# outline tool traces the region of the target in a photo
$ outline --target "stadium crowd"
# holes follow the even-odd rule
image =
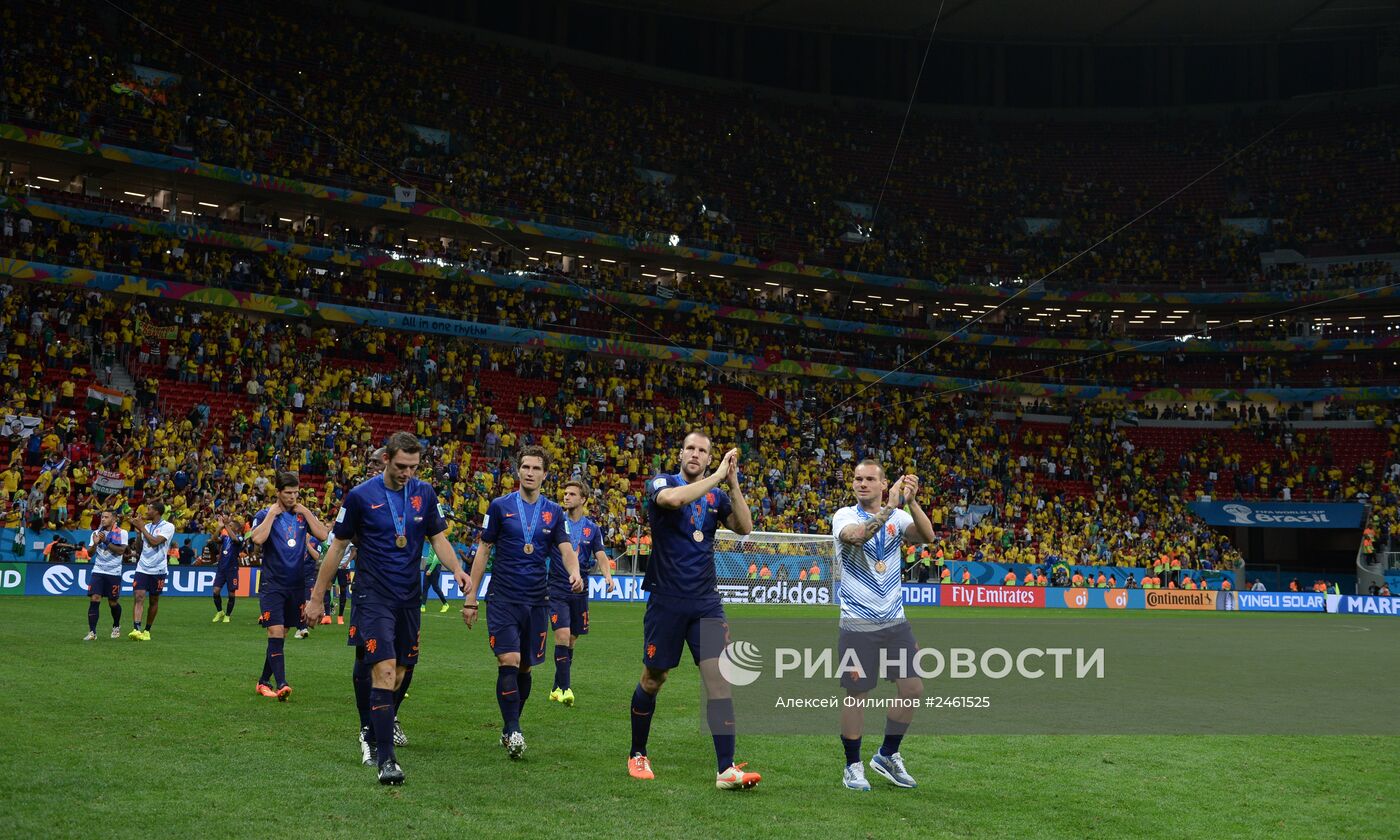
[[[1340,357],[1296,352],[1245,356],[1238,363],[1226,357],[1170,352],[1112,355],[1082,352],[984,348],[953,343],[921,353],[908,352],[908,341],[716,318],[708,309],[689,314],[626,308],[593,301],[481,285],[463,280],[420,278],[375,270],[352,271],[333,263],[318,264],[283,254],[262,254],[211,247],[176,239],[76,226],[65,220],[34,219],[21,230],[7,211],[0,251],[14,257],[262,293],[357,305],[368,302],[377,307],[500,324],[763,356],[932,374],[1066,384],[1111,384],[1137,388],[1315,386],[1386,384],[1394,379],[1392,360],[1379,353]],[[499,260],[482,258],[466,264],[470,267],[505,271]],[[1097,313],[1087,317],[1091,328],[1104,321]]]
[[[84,526],[101,504],[93,478],[100,472],[120,475],[134,498],[160,498],[180,531],[209,531],[223,512],[247,517],[263,503],[274,471],[293,468],[305,475],[314,506],[327,513],[357,480],[388,429],[409,427],[430,444],[429,462],[445,503],[465,519],[481,514],[490,498],[512,488],[511,453],[531,443],[544,446],[556,463],[555,478],[586,477],[594,489],[594,513],[620,548],[640,532],[638,481],[669,467],[674,441],[689,427],[723,429],[743,451],[748,492],[763,531],[821,532],[846,492],[850,466],[866,454],[928,476],[923,499],[940,537],[930,549],[952,559],[1150,566],[1160,557],[1178,558],[1188,568],[1230,568],[1237,558],[1228,544],[1188,513],[1185,503],[1198,495],[1373,500],[1376,544],[1388,545],[1396,531],[1396,414],[1376,413],[1377,436],[1390,436],[1384,458],[1336,456],[1332,431],[1297,431],[1271,417],[1256,417],[1231,430],[1187,431],[1180,452],[1133,443],[1138,430],[1121,421],[1123,406],[1072,406],[1068,425],[1027,421],[1021,413],[994,415],[984,403],[959,397],[931,403],[891,387],[858,392],[855,386],[487,344],[369,330],[295,325],[238,312],[119,301],[113,297],[25,283],[4,290],[6,416],[40,418],[26,436],[12,433],[4,486],[7,524]],[[83,407],[85,383],[102,378],[123,360],[137,379],[131,393]]]
[[[0,12],[12,72],[0,87],[0,117],[13,122],[285,176],[388,193],[394,184],[413,184],[456,207],[573,224],[661,243],[677,235],[683,242],[805,264],[838,266],[934,280],[1006,284],[1050,274],[1054,286],[1298,289],[1348,285],[1347,276],[1258,268],[1257,251],[1278,247],[1354,253],[1394,250],[1400,206],[1380,199],[1400,186],[1393,110],[1305,114],[1197,184],[1169,208],[1104,239],[1280,122],[1277,114],[1217,123],[1163,121],[1134,124],[1040,123],[1034,131],[1002,130],[986,122],[913,116],[887,188],[882,186],[898,125],[890,113],[805,107],[649,83],[562,63],[447,31],[420,32],[377,23],[374,49],[366,49],[360,23],[304,4],[244,6],[219,1],[194,9],[152,0],[131,3],[132,17],[29,0]],[[237,83],[147,27],[189,42],[234,44],[218,57]],[[1221,215],[1272,220],[1263,232],[1221,225]],[[878,204],[881,218],[865,220],[857,207]],[[1312,177],[1311,163],[1326,162],[1328,178]],[[137,76],[131,64],[160,71]],[[1043,229],[1026,220],[1057,220]],[[1085,258],[1066,262],[1099,242]]]
[[[518,251],[499,242],[443,238],[416,240],[395,225],[358,226],[329,217],[313,217],[291,222],[260,210],[252,214],[256,222],[244,222],[182,209],[177,214],[146,204],[50,188],[10,174],[6,194],[144,220],[192,222],[207,230],[249,235],[268,244],[263,251],[285,243],[330,247],[358,261],[386,259],[412,264],[412,285],[394,278],[395,272],[335,264],[294,272],[273,278],[235,274],[236,263],[222,269],[225,281],[235,286],[256,282],[258,291],[287,294],[333,293],[327,285],[360,283],[379,306],[427,309],[443,304],[435,298],[415,302],[404,295],[428,278],[456,276],[477,271],[505,272],[586,288],[654,295],[788,314],[815,315],[906,327],[948,330],[966,328],[976,309],[992,309],[976,322],[974,333],[1095,339],[1177,337],[1185,325],[1200,333],[1228,339],[1276,339],[1294,336],[1345,337],[1358,334],[1354,325],[1305,313],[1281,313],[1277,317],[1208,320],[1203,324],[1170,323],[1173,319],[1113,317],[1127,310],[1081,310],[1056,319],[1027,306],[998,308],[996,304],[963,301],[927,306],[908,303],[895,291],[876,296],[874,290],[851,285],[827,293],[750,285],[753,281],[713,274],[664,277],[638,261],[647,256],[567,261],[560,251]],[[1276,291],[1314,291],[1322,287],[1375,288],[1397,284],[1395,266],[1383,260],[1363,260],[1304,271],[1297,266],[1275,265],[1268,274],[1309,278]],[[43,219],[29,220],[40,238],[33,253],[59,260],[81,258],[129,271],[167,268],[120,249],[103,254],[95,245],[83,253],[60,247]],[[24,224],[23,207],[6,213]],[[167,247],[187,248],[191,244],[172,238]],[[210,269],[218,273],[221,259]]]

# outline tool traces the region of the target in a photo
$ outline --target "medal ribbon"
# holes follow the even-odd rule
[[[585,519],[583,518],[576,522],[567,519],[566,513],[567,532],[574,550],[581,574],[589,570],[581,553],[581,549]],[[562,565],[562,555],[561,557],[561,567]]]
[[[584,520],[582,518],[577,522],[570,522],[569,533],[570,540],[577,556],[581,547],[583,529],[582,524]]]
[[[381,473],[381,484],[384,488],[386,503],[389,509],[397,537],[404,537],[406,532],[406,510],[408,506],[407,481],[403,485],[401,495],[401,505],[397,511],[392,502],[393,497],[390,493]]]
[[[885,528],[882,526],[877,530],[875,542],[875,546],[877,554],[876,563],[883,563],[885,554],[886,537]],[[861,521],[874,518],[857,505],[857,511]]]
[[[527,521],[525,512],[526,506],[518,491],[515,495],[515,505],[520,522],[524,543],[532,546],[537,528],[542,505],[540,499],[535,503],[532,511],[533,517]]]
[[[296,541],[297,527],[295,514],[289,514],[292,518],[292,524],[288,527],[284,527],[287,539],[293,543]],[[277,519],[280,520],[280,514]]]
[[[704,527],[710,508],[708,502],[707,494],[701,497],[691,504],[691,515],[690,520],[696,531],[703,531]]]

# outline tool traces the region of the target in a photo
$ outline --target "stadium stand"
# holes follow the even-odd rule
[[[1034,141],[974,121],[915,119],[878,218],[864,221],[840,202],[875,204],[895,131],[888,116],[752,103],[698,90],[665,88],[583,67],[546,66],[509,47],[388,29],[372,54],[354,48],[360,29],[297,6],[261,6],[256,32],[241,8],[221,1],[192,9],[140,0],[131,6],[189,40],[223,32],[227,70],[253,87],[236,84],[122,17],[80,6],[35,13],[32,0],[0,10],[17,73],[5,74],[2,122],[387,195],[403,184],[452,206],[661,242],[674,235],[687,244],[773,259],[1012,290],[1048,273],[1050,290],[1255,291],[1287,296],[1395,284],[1395,265],[1372,256],[1395,250],[1400,206],[1376,199],[1400,188],[1394,109],[1304,116],[1231,167],[1205,173],[1266,123],[1037,124]],[[511,484],[510,454],[535,443],[595,487],[597,516],[621,549],[640,535],[638,481],[665,466],[676,435],[694,426],[735,429],[765,531],[821,531],[853,461],[868,454],[923,472],[939,540],[929,550],[955,560],[1150,566],[1165,555],[1192,569],[1234,567],[1238,552],[1185,508],[1197,496],[1369,501],[1378,551],[1395,547],[1400,419],[1388,405],[1329,406],[1326,416],[1370,421],[1364,428],[1294,428],[1300,406],[1000,401],[966,394],[928,401],[907,390],[484,343],[92,293],[18,280],[3,288],[5,416],[39,418],[1,443],[6,524],[84,526],[96,508],[96,476],[119,476],[132,498],[165,498],[181,531],[209,531],[216,511],[252,512],[274,470],[299,469],[322,510],[332,509],[387,433],[407,426],[432,443],[430,461],[449,507],[469,517]],[[858,286],[819,296],[773,293],[731,276],[671,288],[635,270],[639,257],[566,269],[562,254],[531,256],[458,238],[409,241],[398,220],[322,217],[313,224],[197,216],[199,226],[246,239],[214,243],[140,227],[170,221],[169,209],[8,180],[2,247],[6,257],[230,289],[584,335],[914,373],[1140,389],[1392,386],[1396,354],[1367,346],[1348,353],[1291,350],[1085,354],[1081,348],[978,347],[965,336],[938,347],[817,327],[754,324],[714,306],[819,316],[927,330],[961,330],[971,318],[956,308],[893,304]],[[1046,320],[1010,308],[976,325],[974,335],[1085,340],[1172,337],[1183,330],[1166,318],[1132,326],[1100,307]],[[1219,326],[1226,340],[1347,337],[1341,315]],[[698,299],[715,307],[683,313],[577,301],[577,289]],[[1328,267],[1261,266],[1260,252],[1281,248],[1346,260]],[[1198,176],[1206,176],[1169,209],[1101,244],[1106,235]],[[403,125],[460,126],[479,141],[436,146]],[[32,212],[30,201],[111,215],[100,224]],[[181,75],[174,85],[153,86],[130,74],[133,63]],[[1272,218],[1268,232],[1246,233],[1220,224],[1223,216]],[[334,247],[330,261],[280,252],[271,242]],[[413,272],[434,266],[499,278],[488,283]],[[556,288],[528,292],[497,283],[502,276],[542,280]],[[1029,233],[1024,220],[1056,219],[1049,232]],[[385,65],[399,75],[393,88],[380,83]],[[334,84],[299,85],[311,71]],[[997,511],[969,525],[968,509]],[[55,32],[76,39],[55,50]]]
[[[1096,424],[1081,411],[1067,427],[991,415],[974,404],[935,406],[921,417],[884,390],[825,418],[805,417],[798,382],[723,381],[707,369],[630,363],[371,331],[301,330],[264,319],[169,306],[120,311],[109,301],[25,285],[6,296],[7,325],[30,324],[15,331],[7,377],[25,397],[11,412],[35,413],[45,421],[38,452],[24,459],[23,485],[37,486],[44,461],[62,454],[43,441],[64,428],[63,409],[76,400],[77,384],[113,350],[128,359],[138,387],[118,406],[105,406],[112,437],[101,442],[87,429],[70,433],[68,470],[121,472],[139,492],[173,500],[177,524],[199,531],[216,509],[257,503],[254,488],[275,470],[291,467],[306,473],[315,498],[328,507],[362,472],[366,455],[390,430],[409,424],[435,444],[434,465],[450,482],[453,509],[473,511],[511,481],[503,459],[517,445],[539,442],[599,489],[608,526],[623,539],[637,524],[636,480],[663,466],[669,440],[693,425],[736,428],[752,470],[755,503],[773,530],[819,530],[855,452],[874,452],[892,463],[915,463],[937,477],[930,500],[955,558],[1071,558],[1138,566],[1165,552],[1219,565],[1222,548],[1186,511],[1182,502],[1200,492],[1267,499],[1286,485],[1294,498],[1337,499],[1394,494],[1393,472],[1373,456],[1386,450],[1386,428],[1292,432],[1280,423],[1259,420],[1222,431]],[[992,505],[1001,517],[971,530],[952,528],[956,507]],[[65,497],[75,520],[92,510],[85,481]],[[833,385],[820,404],[834,405],[854,390]],[[791,414],[810,432],[799,441],[790,434]],[[1388,543],[1393,524],[1381,522],[1381,543]],[[1386,417],[1392,449],[1398,426]],[[76,322],[62,315],[85,303]]]
[[[1042,276],[1213,167],[1242,144],[1278,123],[1277,116],[1230,123],[1040,123],[1033,132],[992,133],[979,122],[914,119],[886,192],[893,197],[871,229],[836,202],[876,203],[897,127],[887,113],[852,114],[750,102],[717,93],[651,85],[581,67],[543,64],[525,53],[451,33],[384,28],[371,52],[357,49],[364,32],[350,20],[328,19],[311,7],[264,5],[251,17],[244,6],[218,2],[195,10],[141,0],[130,9],[192,43],[216,33],[239,46],[219,58],[239,84],[161,39],[148,38],[132,19],[86,7],[26,13],[43,4],[31,0],[8,9],[0,22],[24,70],[5,79],[5,114],[17,123],[286,176],[386,193],[396,184],[412,184],[457,206],[628,234],[643,241],[670,237],[733,252],[951,282],[960,277],[992,284]],[[1301,116],[1250,154],[1204,178],[1166,212],[1151,215],[1051,277],[1056,287],[1273,288],[1348,283],[1308,271],[1261,272],[1256,253],[1277,247],[1344,255],[1393,251],[1400,208],[1377,198],[1400,188],[1393,109]],[[148,90],[116,56],[181,76],[179,83]],[[435,146],[403,125],[462,126],[470,141]],[[1275,219],[1268,233],[1248,236],[1220,224],[1221,214]],[[1051,235],[1015,233],[1018,222],[1036,217],[1060,220]],[[336,82],[307,86],[295,81],[330,68]],[[667,186],[638,176],[638,169],[675,177]],[[75,33],[79,43],[51,44],[56,32]],[[382,84],[385,66],[393,66],[396,85]]]
[[[535,271],[530,276],[559,282],[525,292],[455,280],[440,280],[372,270],[354,272],[331,261],[316,263],[279,253],[247,253],[168,238],[109,231],[42,219],[33,220],[32,232],[8,250],[15,257],[263,293],[354,304],[367,301],[382,308],[635,341],[673,340],[685,346],[751,354],[779,354],[808,361],[887,368],[905,364],[909,371],[979,378],[1006,378],[1076,384],[1101,383],[1139,387],[1181,387],[1183,383],[1224,387],[1372,385],[1390,382],[1392,361],[1378,353],[1359,356],[1294,352],[1246,357],[1239,368],[1230,358],[1164,353],[1114,356],[1016,349],[1016,353],[958,346],[933,351],[913,361],[905,357],[907,341],[770,325],[760,330],[742,322],[714,317],[718,310],[703,310],[688,316],[670,312],[627,311],[627,307],[573,306],[563,293],[578,293],[580,286],[558,274]],[[470,270],[492,272],[497,279],[510,271],[497,260],[483,258],[462,264]]]

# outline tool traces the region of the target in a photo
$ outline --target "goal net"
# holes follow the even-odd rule
[[[836,543],[830,534],[806,534],[771,532],[756,532],[741,536],[721,528],[715,535],[715,560],[720,594],[726,603],[834,604],[832,577]]]

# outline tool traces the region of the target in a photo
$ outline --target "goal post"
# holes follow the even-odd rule
[[[716,532],[714,540],[716,570],[720,594],[726,603],[834,604],[833,573],[836,556],[834,538],[829,534],[807,534],[776,532],[755,532],[742,536],[721,528]]]

